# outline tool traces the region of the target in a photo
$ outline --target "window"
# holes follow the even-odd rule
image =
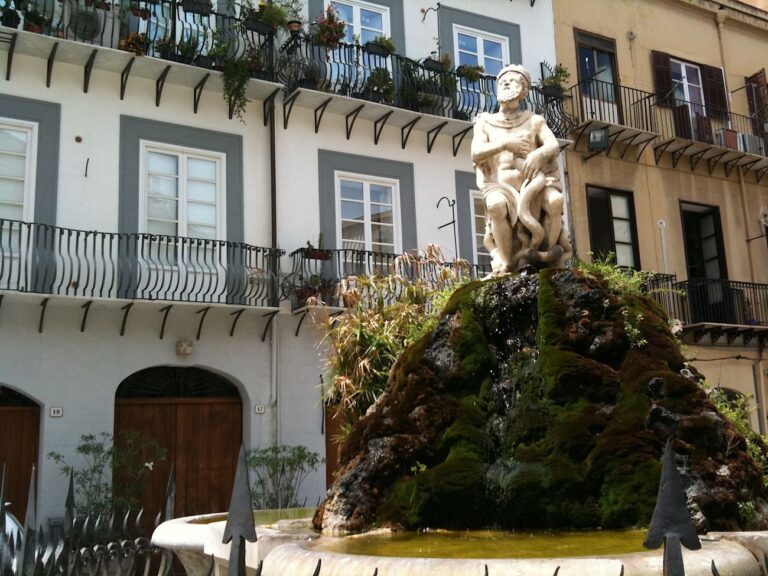
[[[210,240],[225,238],[224,200],[225,196],[224,189],[225,158],[224,154],[153,143],[142,142],[142,177],[143,190],[140,196],[140,231],[158,235],[185,236]]]
[[[610,253],[615,254],[615,261],[616,265],[640,269],[640,263],[633,201],[631,193],[621,192],[587,185],[587,201],[591,249],[594,257],[599,258],[604,258]]]
[[[688,279],[697,278],[714,279],[727,278],[727,271],[723,255],[722,233],[718,208],[708,206],[686,203],[682,203],[681,206]]]
[[[390,36],[390,13],[387,7],[358,0],[334,0],[329,3],[336,9],[340,16],[347,24],[345,42],[352,44],[356,35],[362,45],[380,36]]]
[[[582,95],[604,102],[616,102],[615,88],[617,76],[614,40],[596,36],[576,30],[576,37],[578,57],[578,72]]]
[[[496,76],[502,68],[505,62],[509,62],[509,50],[507,38],[463,26],[454,25],[453,29],[455,53],[454,58],[457,66],[463,65],[470,66],[482,65],[486,74]]]
[[[7,120],[0,118],[0,219],[30,221],[34,220],[34,195],[36,164],[36,153],[37,125],[33,123]]]
[[[339,218],[337,229],[337,245],[344,249],[361,250],[392,254],[400,252],[399,230],[396,225],[398,219],[398,181],[340,172],[336,172],[337,211]]]
[[[491,257],[484,245],[485,227],[485,207],[481,192],[477,190],[471,190],[471,196],[472,200],[471,205],[474,239],[474,248],[473,259],[476,264],[481,265],[491,265]]]

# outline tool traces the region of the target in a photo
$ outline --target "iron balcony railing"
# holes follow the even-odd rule
[[[490,267],[469,264],[464,261],[447,263],[427,258],[351,249],[324,250],[312,248],[302,248],[291,253],[293,271],[288,275],[284,284],[284,296],[290,299],[294,310],[313,304],[324,304],[335,307],[352,307],[361,301],[365,304],[367,298],[383,298],[388,302],[393,302],[402,296],[408,285],[418,282],[428,288],[446,288],[462,281],[481,278],[490,272]],[[364,282],[356,277],[376,277],[393,276],[384,294],[369,289]]]
[[[318,45],[309,37],[298,36],[288,40],[280,49],[277,59],[276,79],[285,85],[287,95],[300,87],[382,103],[417,112],[462,120],[470,120],[482,112],[492,112],[498,109],[495,77],[484,75],[472,81],[456,70],[446,69],[439,62],[427,60],[419,62],[397,54],[380,55],[364,45],[340,43],[334,47]],[[565,137],[570,128],[570,119],[562,108],[562,99],[547,99],[534,88],[523,106],[545,116],[558,137]]]
[[[163,235],[96,232],[64,228],[42,224],[0,219],[0,290],[96,298],[114,298],[245,305],[250,306],[277,306],[279,302],[278,275],[280,257],[285,251],[248,245],[243,243]]]
[[[91,45],[124,50],[140,55],[152,56],[207,68],[220,67],[228,60],[249,59],[253,76],[272,79],[274,52],[274,35],[269,27],[253,25],[251,19],[235,16],[243,13],[238,3],[232,2],[230,12],[216,11],[208,0],[0,0],[4,25],[59,38],[64,38]]]
[[[595,121],[624,126],[648,132],[657,133],[657,126],[653,105],[655,101],[655,94],[595,79],[580,82],[570,89],[570,104],[572,108],[571,112],[577,119],[579,124],[590,121]]]
[[[673,284],[674,290],[668,299],[667,308],[670,317],[680,319],[686,325],[701,323],[716,323],[742,325],[768,326],[768,284],[761,284],[710,279],[691,279]]]
[[[700,103],[670,98],[660,101],[654,106],[660,133],[663,140],[682,139],[711,144],[760,156],[768,156],[768,134],[756,119]]]

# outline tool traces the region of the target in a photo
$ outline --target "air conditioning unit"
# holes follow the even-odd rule
[[[119,4],[113,4],[113,0],[66,0],[56,3],[56,12],[53,24],[56,29],[63,30],[67,39],[92,45],[113,48],[118,48],[120,32],[120,14]]]
[[[736,131],[726,128],[722,128],[714,132],[714,139],[715,145],[721,147],[735,150],[738,149],[738,134]]]
[[[738,138],[739,150],[747,153],[765,156],[765,144],[759,136],[741,133]]]

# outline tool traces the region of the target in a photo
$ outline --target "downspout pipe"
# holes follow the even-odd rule
[[[758,422],[759,433],[763,436],[766,432],[766,421],[763,403],[763,389],[762,384],[763,380],[763,376],[761,372],[761,368],[764,357],[765,345],[765,340],[762,338],[758,338],[758,352],[757,357],[753,364],[753,372],[755,395],[755,399]]]
[[[271,216],[271,247],[275,254],[272,265],[273,276],[278,282],[272,305],[280,306],[279,276],[280,266],[280,258],[277,254],[278,244],[277,213],[276,137],[275,124],[275,100],[273,99],[268,109],[269,143],[270,206]],[[278,399],[279,393],[278,389],[279,379],[279,344],[280,340],[279,317],[275,317],[270,328],[271,358],[270,391],[271,408],[273,412],[273,427],[271,441],[271,446],[277,446],[280,441],[280,409]],[[269,4],[273,4],[273,0],[268,0]]]

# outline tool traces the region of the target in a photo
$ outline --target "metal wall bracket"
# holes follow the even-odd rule
[[[196,314],[201,314],[201,316],[197,331],[196,340],[200,340],[202,328],[207,314],[212,307],[208,306],[196,312]]]
[[[123,100],[124,98],[128,80],[132,66],[136,58],[135,56],[132,56],[121,73],[120,99]]]
[[[234,316],[233,320],[229,334],[230,337],[233,337],[237,323],[238,323],[240,317],[245,310],[244,308],[241,309],[234,312],[230,313],[230,316]]]
[[[268,125],[270,116],[268,113],[268,110],[274,110],[274,104],[277,94],[280,92],[281,88],[276,88],[263,102],[263,124],[265,127]]]
[[[672,160],[673,168],[676,168],[680,160],[686,151],[694,145],[693,141],[691,143],[676,150],[672,154]]]
[[[49,298],[44,298],[40,304],[41,306],[41,310],[38,328],[38,332],[41,333],[43,332],[45,314],[49,300]]]
[[[709,175],[712,175],[717,164],[717,163],[729,152],[725,151],[710,157],[707,160]]]
[[[130,302],[121,308],[124,312],[123,318],[120,330],[120,336],[124,336],[128,316],[134,304],[133,302]]]
[[[745,173],[747,173],[751,170],[753,166],[762,160],[762,159],[758,158],[746,163],[741,165],[741,166]]]
[[[675,140],[671,139],[658,145],[654,146],[654,157],[656,165],[658,165],[660,161],[661,157],[668,148]]]
[[[416,117],[411,121],[401,127],[401,147],[403,150],[406,148],[407,142],[410,136],[412,129],[421,118],[422,117]]]
[[[695,168],[703,157],[708,151],[707,149],[704,149],[699,152],[694,153],[690,157],[690,167],[692,172],[695,172]]]
[[[161,341],[164,337],[164,333],[169,313],[173,306],[174,305],[167,305],[158,311],[163,313],[163,319],[161,325],[161,329],[159,334],[159,338]]]
[[[387,121],[394,112],[394,110],[390,110],[381,117],[374,122],[374,144],[378,145],[379,140],[384,127]]]
[[[636,158],[636,162],[640,162],[639,161],[647,147],[652,142],[656,139],[655,135],[648,138],[643,142],[641,147]]]
[[[431,153],[433,147],[437,137],[442,129],[446,126],[448,122],[444,121],[428,131],[426,136],[427,138],[427,149],[428,153]]]
[[[283,101],[283,125],[284,129],[287,129],[289,121],[290,116],[294,105],[300,94],[300,90],[296,90],[286,98]]]
[[[329,97],[318,106],[314,111],[314,128],[316,135],[319,131],[319,128],[324,114],[327,107],[329,105],[333,98]]]
[[[210,76],[210,73],[206,73],[197,85],[193,88],[193,112],[197,115],[199,104],[205,84]]]
[[[17,39],[18,33],[13,33],[10,40],[9,44],[9,48],[7,58],[6,81],[10,81],[11,76],[11,72],[16,41]]]
[[[261,340],[263,342],[265,341],[267,333],[272,323],[279,312],[280,311],[272,311],[274,312],[267,313],[261,316],[268,319],[264,329],[262,333]]]
[[[51,49],[47,62],[46,88],[50,88],[52,76],[53,67],[55,60],[55,58],[59,44],[58,42],[55,42]]]
[[[363,103],[346,115],[345,119],[346,127],[346,139],[349,140],[351,136],[352,129],[358,116],[364,107]]]
[[[156,107],[159,107],[164,86],[167,76],[171,68],[168,64],[156,81]]]
[[[759,185],[761,181],[768,171],[768,167],[767,167],[756,172],[756,181]]]
[[[725,169],[726,177],[730,177],[731,174],[738,162],[741,158],[740,157],[736,157],[735,159],[725,162]]]
[[[299,334],[303,323],[308,314],[308,310],[305,309],[301,314],[300,318],[297,325],[294,335],[297,338]]]
[[[452,136],[453,150],[453,156],[456,157],[459,149],[463,141],[466,136],[473,128],[473,126],[471,126]]]
[[[86,323],[90,308],[94,301],[90,300],[81,306],[84,311],[81,323],[80,332],[82,333],[85,331]]]
[[[97,53],[97,49],[94,49],[91,53],[87,62],[84,68],[84,93],[88,93],[90,79],[94,63]]]

